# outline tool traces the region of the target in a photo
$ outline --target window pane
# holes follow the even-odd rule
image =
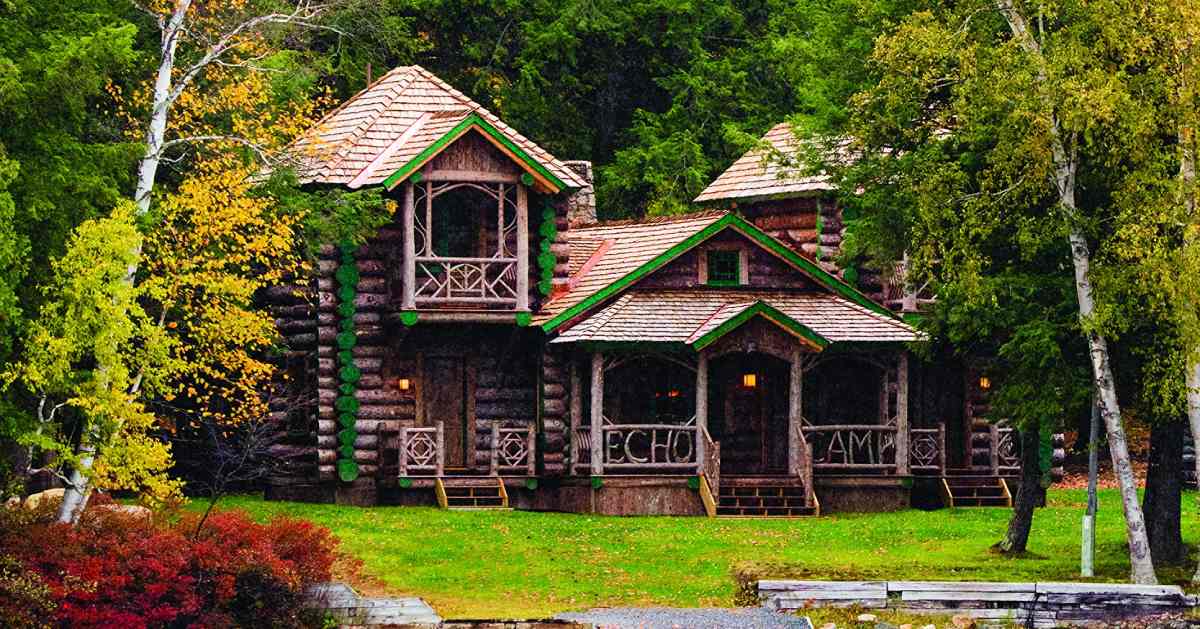
[[[711,250],[707,254],[708,283],[712,285],[735,285],[739,283],[739,252],[735,250]]]

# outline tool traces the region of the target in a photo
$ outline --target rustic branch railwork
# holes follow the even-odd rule
[[[438,422],[435,427],[401,427],[399,433],[399,476],[430,475],[441,477],[443,475],[444,453],[443,422]],[[420,472],[432,472],[432,474],[420,474]]]
[[[894,471],[896,467],[895,456],[896,452],[895,443],[896,427],[875,425],[828,425],[824,426],[805,426],[803,430],[813,452],[813,468],[819,470],[857,470]]]
[[[517,257],[482,258],[419,256],[416,260],[417,283],[414,295],[417,305],[440,303],[481,303],[515,305],[517,301]]]
[[[914,428],[910,430],[909,446],[911,469],[915,472],[921,471],[926,472],[930,471],[940,473],[945,470],[944,425],[939,424],[939,428],[927,429]]]
[[[699,434],[703,445],[703,457],[700,467],[700,473],[706,478],[710,492],[719,493],[721,460],[720,453],[720,443],[713,440],[705,427],[699,427]]]
[[[535,447],[535,430],[534,426],[510,427],[502,427],[502,421],[492,421],[490,475],[496,476],[512,473],[521,473],[531,476],[535,475]]]
[[[1020,469],[1020,445],[1017,431],[1013,428],[1001,426],[995,431],[996,439],[994,448],[997,472],[1002,473],[1017,473]]]
[[[601,463],[604,470],[616,470],[640,468],[655,469],[698,469],[696,441],[698,428],[693,425],[653,424],[607,424],[602,427],[601,451],[603,459]]]

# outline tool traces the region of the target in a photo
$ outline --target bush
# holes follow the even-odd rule
[[[38,600],[46,600],[45,612],[29,612],[31,619],[51,619],[45,625],[77,627],[135,627],[302,626],[310,623],[301,610],[302,591],[312,584],[330,580],[333,562],[337,559],[336,542],[328,530],[300,520],[281,518],[264,525],[253,522],[241,512],[216,512],[197,531],[198,517],[188,515],[166,523],[106,509],[88,509],[76,528],[54,523],[52,510],[0,509],[0,557],[7,558],[11,565],[0,563],[0,617],[7,619],[23,609],[38,610]]]

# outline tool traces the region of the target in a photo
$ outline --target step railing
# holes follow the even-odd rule
[[[432,427],[400,427],[398,447],[399,453],[399,476],[431,476],[442,477],[444,470],[444,437],[443,422],[439,421]]]
[[[490,476],[521,474],[532,476],[536,475],[536,431],[534,426],[504,427],[502,421],[494,419],[491,423],[491,439]]]

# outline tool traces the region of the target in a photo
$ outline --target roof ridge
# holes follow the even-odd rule
[[[731,213],[727,210],[706,209],[680,214],[649,216],[638,218],[608,220],[577,226],[572,231],[578,232],[609,227],[632,226],[666,224],[711,217],[719,217]]]

